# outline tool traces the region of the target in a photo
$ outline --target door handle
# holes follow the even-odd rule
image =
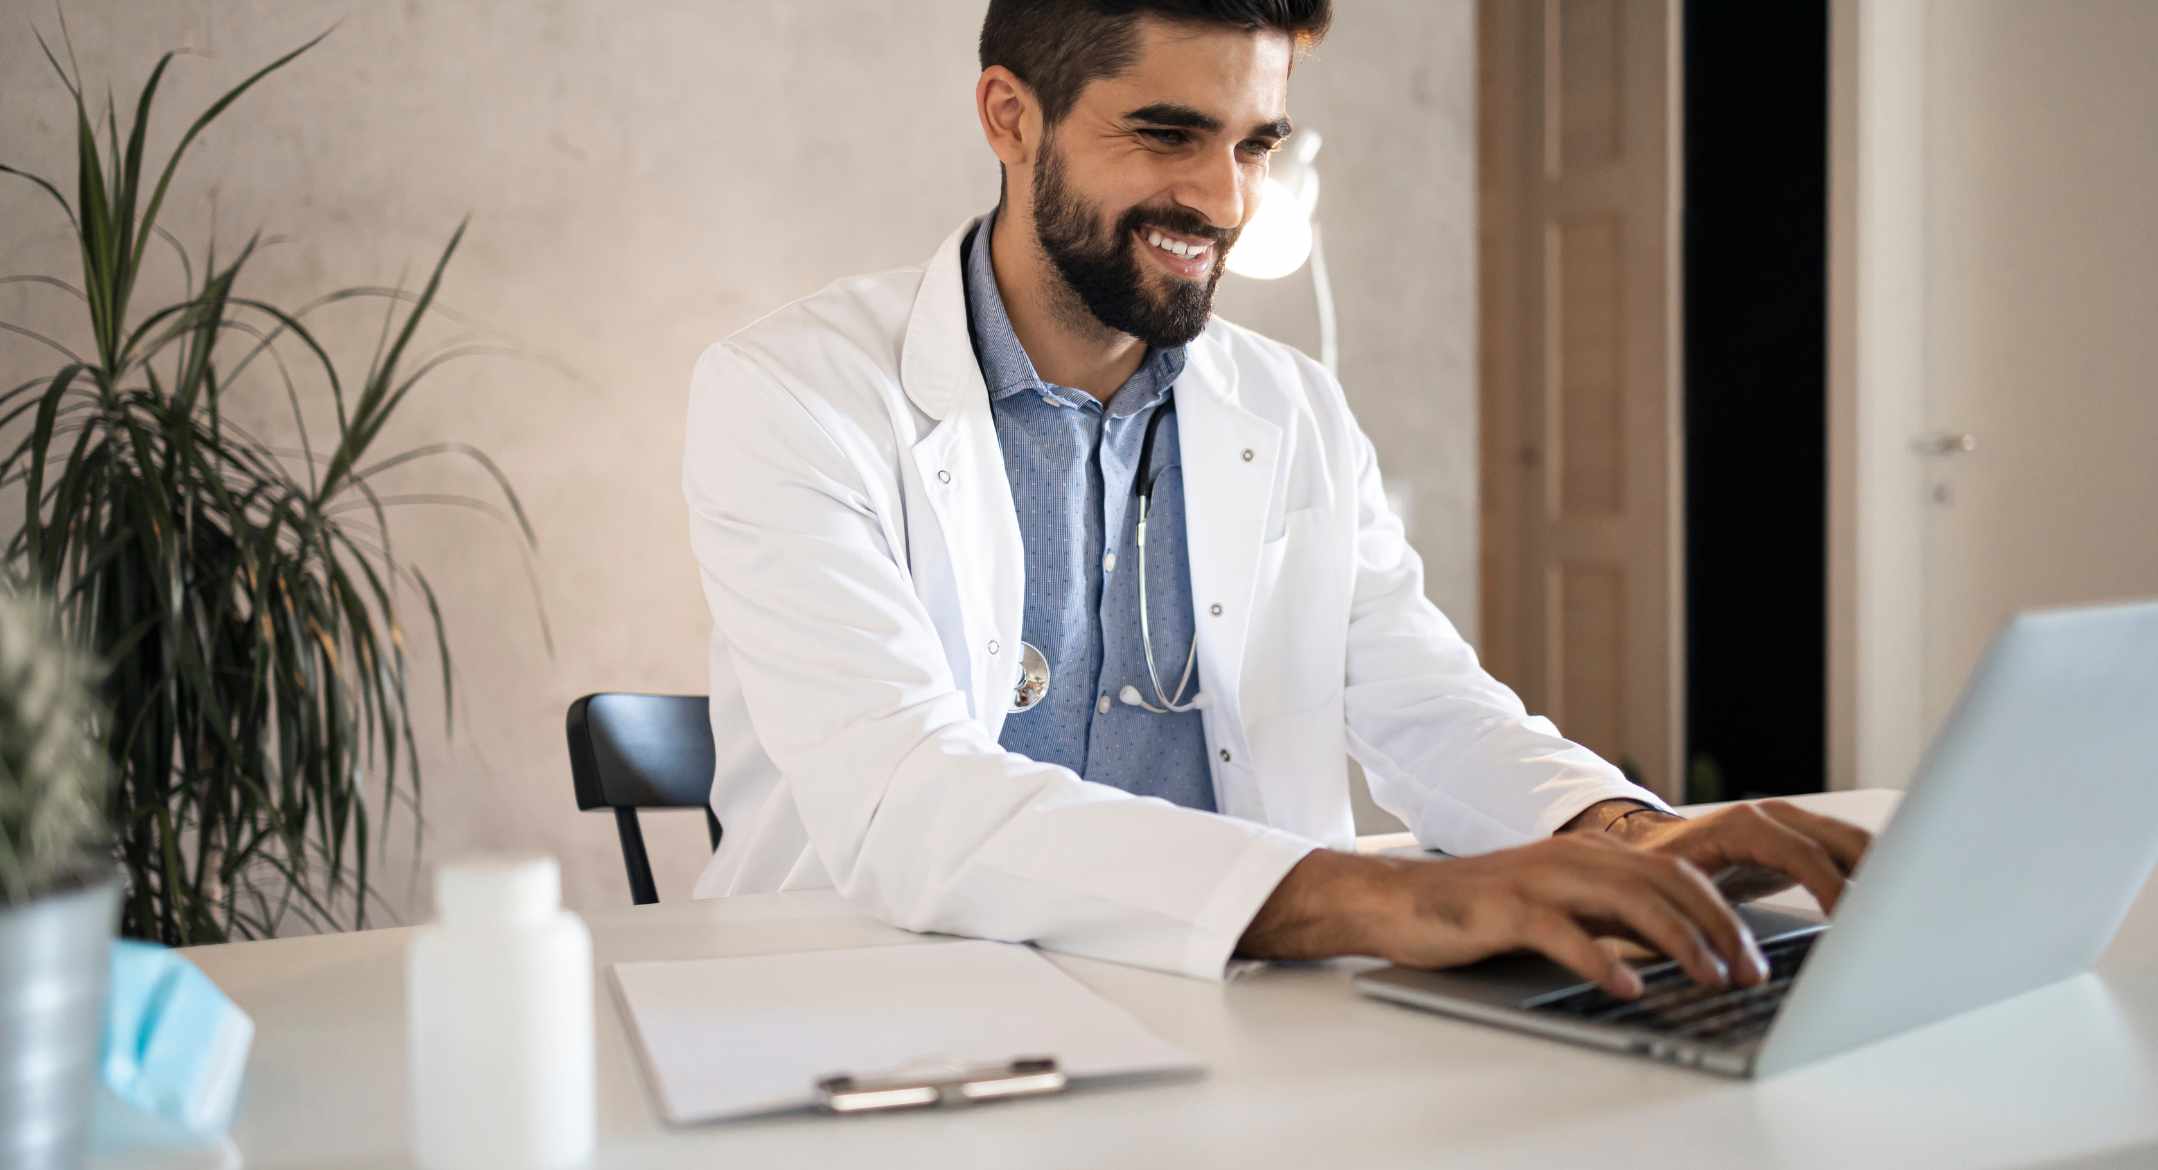
[[[1914,451],[1922,455],[1943,457],[1975,452],[1978,446],[1977,438],[1974,434],[1944,432],[1915,439],[1912,444]]]

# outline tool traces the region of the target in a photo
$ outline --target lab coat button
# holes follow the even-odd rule
[[[1255,458],[1255,452],[1251,449],[1247,448],[1242,450],[1241,455],[1242,460],[1246,462],[1252,462]]]
[[[937,473],[937,477],[940,483],[947,484],[951,483],[951,476],[948,470],[940,469]]]
[[[1230,762],[1232,758],[1229,750],[1225,748],[1220,750],[1219,755],[1220,760],[1225,763]]]
[[[987,650],[989,654],[993,656],[998,654],[1001,648],[999,641],[991,639],[987,644]]]
[[[1210,614],[1214,616],[1220,616],[1223,612],[1223,608],[1218,602],[1209,607]]]

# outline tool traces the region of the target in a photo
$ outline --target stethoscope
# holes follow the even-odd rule
[[[1185,697],[1193,681],[1196,659],[1196,630],[1174,693],[1165,691],[1160,678],[1152,645],[1147,583],[1147,533],[1153,488],[1151,456],[1160,424],[1173,410],[1173,400],[1164,404],[1149,418],[1142,442],[1134,488],[1138,507],[1136,537],[1138,556],[1140,627],[1144,656],[1154,701],[1149,702],[1134,685],[1125,684],[1117,694],[1120,701],[1160,716],[1204,709],[1208,697],[1202,692]],[[1048,691],[1051,674],[1046,656],[1033,644],[1022,641],[1020,671],[1009,713],[1016,714],[1036,709]]]

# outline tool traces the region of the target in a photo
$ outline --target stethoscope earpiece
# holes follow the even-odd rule
[[[1189,701],[1160,706],[1147,702],[1135,686],[1126,683],[1118,693],[1118,699],[1126,705],[1139,707],[1151,713],[1161,715],[1203,710],[1210,705],[1210,698],[1205,692],[1195,693]]]

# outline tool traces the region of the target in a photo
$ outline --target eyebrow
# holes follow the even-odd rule
[[[1194,108],[1176,103],[1154,103],[1126,112],[1124,121],[1188,129],[1212,133],[1218,132],[1224,127],[1221,120]],[[1255,125],[1249,134],[1254,137],[1265,137],[1277,140],[1288,138],[1293,129],[1292,122],[1285,116]]]

